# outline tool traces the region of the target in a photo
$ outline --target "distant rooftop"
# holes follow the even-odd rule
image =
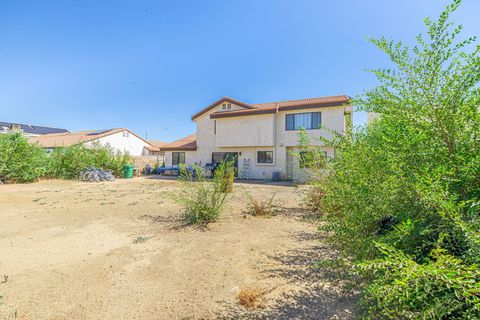
[[[29,141],[36,143],[48,148],[56,147],[69,146],[90,141],[94,140],[116,133],[124,131],[129,129],[121,128],[116,128],[112,129],[90,130],[69,133],[71,132],[54,133],[40,136],[29,137]]]
[[[4,122],[0,121],[0,131],[5,131],[10,130],[15,127],[17,126],[25,133],[37,135],[51,134],[56,133],[68,133],[69,131],[65,129],[41,126],[24,124],[8,122]]]

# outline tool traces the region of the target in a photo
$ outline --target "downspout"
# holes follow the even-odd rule
[[[273,134],[273,138],[274,156],[274,161],[276,167],[277,165],[277,126],[279,107],[277,103],[274,116]]]

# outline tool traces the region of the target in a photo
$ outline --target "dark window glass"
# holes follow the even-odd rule
[[[185,152],[172,152],[172,165],[176,165],[185,164]]]
[[[294,115],[292,114],[287,114],[286,117],[286,130],[294,130]]]
[[[257,163],[273,163],[273,151],[258,151],[257,154]]]
[[[309,113],[286,114],[286,130],[299,130],[301,127],[307,130],[314,129],[318,129],[321,124],[321,112],[313,112]]]

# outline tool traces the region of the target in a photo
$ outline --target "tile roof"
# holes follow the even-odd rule
[[[312,98],[292,100],[275,102],[262,103],[258,104],[254,104],[255,107],[260,108],[275,108],[278,106],[281,108],[288,107],[292,107],[314,105],[335,104],[339,103],[342,104],[347,102],[351,99],[345,95],[339,95],[337,96],[331,96]]]
[[[89,130],[70,133],[48,134],[40,136],[30,137],[29,141],[33,143],[37,143],[46,148],[50,148],[75,145],[77,144],[95,140],[104,137],[117,133],[124,131],[127,131],[131,134],[146,142],[148,146],[152,146],[148,142],[139,136],[129,130],[125,128],[115,128],[113,129],[93,130]],[[157,148],[152,150],[158,150]]]
[[[346,95],[339,95],[337,96],[331,96],[285,101],[271,102],[256,104],[248,104],[249,107],[241,110],[219,111],[215,112],[210,115],[211,118],[217,118],[239,116],[259,114],[275,113],[278,107],[278,111],[287,110],[292,110],[333,106],[340,106],[349,102],[350,98]],[[235,99],[233,99],[226,97],[217,101],[193,116],[193,120],[197,117],[207,112],[225,100],[230,101]],[[238,102],[231,102],[238,104]]]
[[[181,150],[186,151],[191,150],[195,150],[197,149],[196,142],[196,134],[192,134],[190,135],[185,137],[164,145],[160,147],[161,152],[162,151],[172,151]]]
[[[157,147],[161,147],[167,144],[167,142],[160,141],[156,140],[147,140],[151,145]]]
[[[160,151],[160,148],[168,143],[160,141],[152,140],[147,140],[147,142],[152,146],[147,146],[147,150],[148,149],[152,151]]]
[[[18,125],[21,129],[24,132],[30,134],[37,134],[39,135],[57,133],[68,133],[69,131],[65,129],[41,126],[24,124],[8,122],[4,122],[0,121],[0,128],[5,127],[9,130],[11,129],[13,125]]]

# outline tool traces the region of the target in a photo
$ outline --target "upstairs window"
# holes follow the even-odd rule
[[[321,122],[321,112],[309,112],[311,113],[306,113],[286,114],[286,130],[298,130],[302,128],[307,130],[316,129],[320,128]]]
[[[129,132],[127,131],[123,131],[123,137],[129,137]]]
[[[226,104],[228,103],[224,103],[222,106],[222,109],[225,110],[229,110],[231,109],[231,105],[230,103]]]

